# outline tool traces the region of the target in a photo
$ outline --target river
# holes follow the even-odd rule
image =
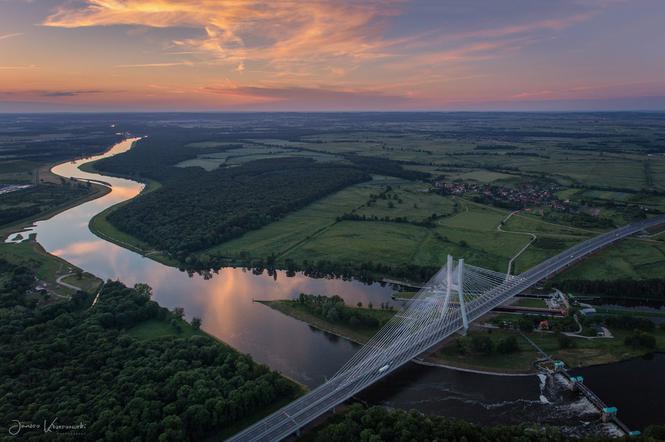
[[[266,273],[258,275],[244,269],[222,268],[209,279],[197,274],[192,275],[162,264],[95,236],[87,227],[91,218],[108,207],[137,196],[145,185],[131,180],[85,172],[78,169],[80,165],[127,151],[138,138],[130,138],[119,143],[103,154],[57,165],[52,170],[56,175],[108,183],[113,190],[102,197],[74,207],[18,233],[24,237],[33,232],[46,250],[103,279],[117,279],[128,285],[144,282],[153,287],[154,299],[166,308],[183,307],[187,317],[200,317],[205,331],[289,377],[311,387],[317,386],[346,362],[359,347],[354,343],[320,331],[252,300],[295,298],[300,292],[342,296],[350,305],[358,302],[378,304],[389,302],[393,288],[379,284],[367,284],[352,280],[311,278],[299,273],[288,278],[281,270],[271,276]],[[484,424],[496,424],[528,420],[576,426],[581,425],[578,412],[573,419],[559,409],[574,405],[575,401],[551,389],[537,377],[502,377],[463,373],[447,369],[416,366],[412,365],[365,394],[370,401],[398,407],[419,408],[423,411],[467,419]],[[17,235],[10,235],[9,242]]]

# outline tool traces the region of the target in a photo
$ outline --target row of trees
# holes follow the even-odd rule
[[[570,439],[553,428],[543,427],[539,425],[530,425],[486,427],[440,416],[427,416],[415,411],[390,411],[380,407],[366,408],[356,403],[348,409],[343,415],[315,432],[314,440],[318,442],[381,442],[444,441],[502,442],[514,441],[525,442],[562,442]],[[647,441],[664,440],[660,438],[665,432],[663,427],[653,427],[646,430],[643,439]],[[598,438],[579,438],[579,442],[599,441],[608,440],[599,436]]]
[[[342,298],[336,295],[330,297],[322,295],[307,294],[301,293],[296,302],[308,312],[324,319],[332,323],[345,324],[354,327],[373,328],[371,329],[379,328],[385,324],[387,318],[379,318],[375,315],[364,311],[359,308],[352,308],[347,306]],[[389,306],[387,310],[393,310]]]
[[[597,295],[606,298],[611,298],[620,299],[624,298],[665,300],[665,279],[638,279],[596,280],[572,280],[565,280],[557,284],[562,290],[585,295]]]
[[[90,308],[91,297],[81,292],[68,301],[37,308],[27,308],[21,305],[17,291],[4,286],[0,311],[0,410],[0,426],[10,425],[13,420],[41,423],[57,418],[58,424],[71,425],[84,424],[83,437],[92,440],[124,441],[133,440],[196,440],[221,431],[281,400],[291,397],[297,392],[297,387],[274,372],[207,336],[136,338],[127,331],[146,320],[170,321],[174,315],[150,300],[150,291],[141,287],[128,288],[118,282],[106,282],[95,308]],[[40,438],[40,430],[24,430],[24,437]]]
[[[486,334],[473,333],[470,337],[459,337],[455,340],[457,351],[461,354],[465,354],[469,351],[480,354],[489,355],[495,352],[502,354],[510,354],[519,351],[518,341],[516,336],[511,335],[500,338],[495,342],[491,337]]]

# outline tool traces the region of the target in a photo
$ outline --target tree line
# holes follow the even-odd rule
[[[322,197],[356,183],[370,179],[369,175],[354,168],[337,164],[317,163],[307,158],[282,158],[273,160],[257,160],[237,167],[200,173],[196,179],[169,181],[169,185],[147,194],[138,197],[109,215],[108,219],[116,227],[171,255],[186,264],[195,264],[195,258],[189,256],[194,252],[207,248],[239,236],[248,231],[257,229]]]
[[[353,404],[340,416],[335,418],[329,423],[316,430],[312,437],[315,442],[410,442],[414,441],[505,442],[513,441],[526,442],[563,442],[571,439],[554,428],[525,423],[520,425],[490,427],[477,425],[465,421],[439,416],[424,415],[416,411],[389,410],[376,406],[367,408],[359,404]],[[663,440],[665,433],[665,427],[648,427],[640,440],[653,441]],[[584,437],[577,439],[581,442],[608,441],[608,437]]]
[[[638,280],[628,279],[606,280],[585,280],[571,279],[557,282],[557,286],[561,289],[565,291],[583,295],[593,295],[600,296],[604,298],[626,299],[646,299],[665,300],[665,279],[644,279]]]
[[[373,329],[377,329],[383,326],[387,322],[387,318],[380,319],[376,316],[359,308],[348,307],[342,298],[336,295],[330,297],[322,295],[308,294],[301,293],[295,302],[308,312],[332,323],[348,325],[352,327],[360,327]],[[388,307],[387,310],[392,310],[392,307]],[[371,304],[367,307],[372,308]],[[363,305],[359,303],[359,307]]]

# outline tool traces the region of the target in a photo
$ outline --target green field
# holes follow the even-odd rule
[[[76,267],[64,260],[48,253],[35,240],[25,240],[19,243],[0,243],[0,258],[17,265],[22,265],[33,270],[41,284],[45,286],[47,290],[61,296],[69,296],[73,294],[73,290],[59,285],[56,281],[58,277],[74,273],[78,271]],[[78,287],[90,293],[95,292],[103,281],[93,275],[83,272],[80,279],[73,275],[63,279],[63,281]]]
[[[448,254],[465,257],[468,263],[505,271],[508,259],[529,241],[523,236],[495,231],[496,227],[507,212],[499,209],[461,202],[459,212],[454,214],[455,198],[417,192],[417,186],[394,179],[378,178],[370,182],[353,186],[314,203],[309,206],[265,227],[206,251],[206,253],[221,253],[225,256],[263,258],[273,255],[283,262],[288,258],[295,262],[325,260],[350,263],[380,262],[391,265],[415,264],[422,266],[439,266]],[[357,214],[408,218],[417,221],[435,212],[446,216],[437,220],[433,228],[407,223],[375,221],[337,221],[337,217],[354,210]],[[388,183],[395,189],[394,194],[404,202],[396,203],[392,209],[387,208],[385,200],[378,200],[375,206],[366,206],[370,194],[378,194]],[[414,212],[413,204],[419,206]]]
[[[511,304],[520,307],[539,308],[546,308],[546,304],[543,299],[533,298],[526,298],[517,298],[515,303]]]
[[[494,329],[490,330],[476,330],[469,332],[468,337],[455,337],[445,343],[443,348],[429,357],[435,361],[460,367],[484,370],[499,370],[503,372],[527,372],[534,371],[533,362],[543,357],[533,346],[516,332],[511,330]],[[561,349],[555,333],[536,332],[528,333],[528,337],[544,351],[555,359],[563,360],[570,367],[578,367],[615,362],[643,355],[654,350],[638,349],[624,345],[624,339],[630,332],[619,330],[611,330],[615,337],[610,339],[595,339],[573,338],[574,348]],[[512,335],[518,338],[519,351],[506,355],[495,352],[487,355],[467,351],[463,354],[459,353],[455,340],[461,339],[466,342],[473,334],[488,336],[496,346],[499,340]],[[661,329],[653,332],[656,337],[658,351],[665,350],[665,331]]]
[[[181,150],[188,153],[167,166],[165,171],[147,173],[169,176],[168,167],[188,168],[201,167],[200,173],[242,165],[258,159],[280,159],[293,156],[351,164],[353,156],[398,161],[403,169],[429,173],[431,179],[377,176],[385,171],[371,170],[374,180],[343,189],[271,223],[210,247],[191,251],[195,263],[249,264],[270,261],[281,267],[326,262],[342,265],[385,264],[398,272],[398,266],[414,265],[426,268],[441,266],[447,253],[466,258],[467,263],[505,272],[510,259],[532,239],[526,232],[538,237],[513,263],[513,271],[518,273],[600,232],[634,221],[644,215],[642,209],[654,213],[665,210],[665,156],[651,153],[658,151],[660,116],[546,115],[515,117],[511,115],[427,116],[401,121],[384,122],[373,116],[336,117],[321,123],[320,130],[307,119],[303,119],[308,130],[299,134],[274,123],[256,122],[253,135],[232,136],[233,130],[218,137],[206,128],[181,133],[176,126],[167,127],[182,140]],[[627,278],[662,274],[659,243],[639,241],[626,255],[620,245],[600,254],[607,259],[591,259],[592,273],[584,265],[573,268],[564,275]],[[515,190],[534,183],[556,186],[551,192],[571,209],[525,202],[527,208],[506,222],[501,233],[496,227],[516,207],[483,199],[489,185]],[[90,226],[102,236],[175,266],[165,255],[134,237],[117,230],[105,220],[107,212],[95,218]],[[458,196],[443,195],[441,182],[474,184],[476,190]],[[288,128],[300,117],[289,117]]]
[[[586,260],[561,274],[556,278],[579,279],[615,279],[626,278],[630,279],[655,278],[665,278],[665,243],[630,238],[622,241],[590,257]]]

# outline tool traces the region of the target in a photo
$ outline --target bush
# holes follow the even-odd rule
[[[656,347],[656,338],[652,335],[644,332],[640,330],[635,330],[631,335],[626,337],[624,341],[625,345],[635,348],[643,348],[652,349]]]
[[[519,347],[517,339],[515,336],[510,336],[503,338],[498,342],[496,347],[498,352],[504,354],[508,354],[513,353],[519,350]]]
[[[569,336],[562,333],[559,333],[557,336],[558,343],[560,348],[562,349],[573,348],[575,345],[574,339]]]
[[[471,338],[471,347],[473,351],[487,355],[492,353],[494,348],[493,342],[488,336],[478,335],[473,335]]]

